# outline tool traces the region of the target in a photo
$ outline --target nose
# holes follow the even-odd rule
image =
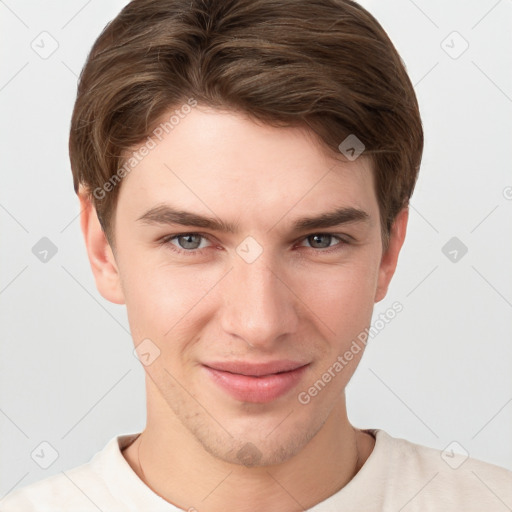
[[[283,271],[279,270],[263,253],[256,261],[249,263],[241,259],[235,262],[232,270],[223,282],[222,290],[223,304],[221,314],[221,326],[225,333],[242,339],[251,347],[270,351],[275,350],[276,344],[280,342],[283,336],[297,331],[298,319],[296,307],[298,299],[291,290]]]

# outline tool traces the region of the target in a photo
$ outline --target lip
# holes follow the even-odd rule
[[[300,380],[309,363],[303,363],[285,360],[260,363],[236,362],[215,362],[203,364],[203,367],[218,386],[239,401],[257,403],[266,403],[272,401],[285,394],[295,387]]]

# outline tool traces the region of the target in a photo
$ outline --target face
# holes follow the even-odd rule
[[[176,418],[187,432],[215,457],[235,464],[258,465],[283,462],[299,452],[322,427],[336,407],[345,401],[343,391],[364,352],[360,351],[314,396],[305,394],[370,323],[374,302],[383,298],[393,271],[400,242],[390,242],[390,256],[383,255],[379,211],[370,163],[364,155],[351,162],[327,155],[311,134],[299,128],[277,128],[255,123],[242,115],[203,108],[199,104],[122,180],[115,216],[116,251],[108,286],[105,272],[96,275],[99,289],[108,300],[126,303],[134,344],[145,348],[152,393],[159,394],[147,401],[162,414]]]

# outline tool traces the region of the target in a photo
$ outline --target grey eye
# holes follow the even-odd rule
[[[314,235],[310,235],[307,239],[310,244],[313,248],[326,248],[330,246],[333,236],[328,234],[316,234]],[[328,242],[325,244],[326,240]],[[322,240],[323,237],[323,242]]]
[[[180,246],[184,249],[189,249],[193,250],[198,248],[201,242],[202,236],[197,234],[187,234],[176,237]],[[181,240],[185,240],[182,244]]]

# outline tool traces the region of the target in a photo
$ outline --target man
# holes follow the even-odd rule
[[[406,233],[409,200],[417,178],[423,147],[423,133],[415,93],[399,56],[378,22],[356,3],[343,0],[294,1],[288,0],[134,0],[107,26],[94,45],[82,73],[71,126],[70,152],[75,188],[82,206],[81,225],[97,287],[106,300],[126,305],[133,341],[146,372],[147,423],[143,433],[117,436],[87,464],[20,489],[0,503],[0,510],[286,511],[385,510],[501,510],[512,505],[512,472],[471,458],[458,466],[445,464],[439,451],[394,438],[381,429],[356,429],[348,420],[344,391],[363,354],[374,305],[385,297]]]

